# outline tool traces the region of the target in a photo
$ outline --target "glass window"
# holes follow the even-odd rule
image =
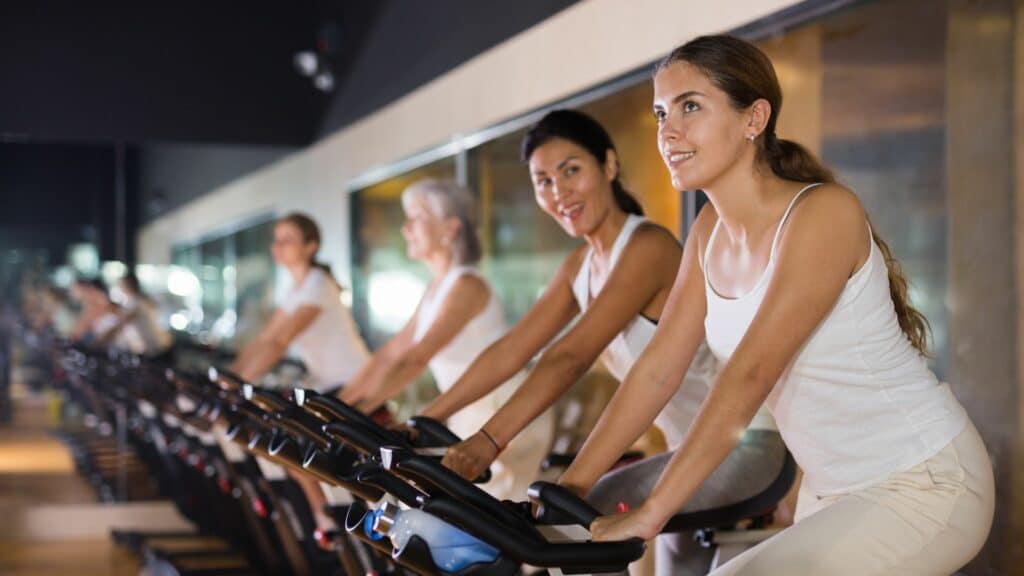
[[[234,337],[234,346],[239,348],[256,335],[269,320],[275,308],[275,267],[270,250],[273,234],[274,220],[269,220],[241,230],[235,235],[234,242],[235,252],[234,279],[235,307],[237,318]]]
[[[269,218],[234,232],[206,240],[198,244],[176,246],[172,252],[172,265],[166,276],[167,290],[176,298],[176,308],[169,315],[172,327],[189,332],[203,341],[231,348],[237,348],[254,335],[267,323],[274,309],[275,269],[270,251],[273,229],[273,220]]]

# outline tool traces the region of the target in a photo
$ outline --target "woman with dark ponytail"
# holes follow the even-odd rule
[[[653,538],[733,449],[743,430],[763,402],[772,412],[783,438],[804,472],[794,525],[715,570],[714,576],[742,574],[826,574],[830,575],[951,574],[970,561],[986,541],[993,515],[994,489],[991,465],[980,436],[947,385],[939,382],[926,365],[926,321],[908,302],[905,278],[853,192],[835,182],[832,173],[802,147],[774,134],[783,97],[770,60],[754,45],[729,36],[706,36],[679,46],[659,65],[654,80],[654,112],[659,124],[659,148],[678,190],[703,190],[710,200],[688,235],[680,274],[655,338],[634,366],[578,458],[560,482],[577,491],[586,493],[606,466],[633,442],[675,392],[675,386],[704,338],[723,367],[684,440],[643,504],[628,513],[596,520],[591,529],[596,539]]]
[[[621,380],[650,341],[668,301],[668,294],[678,270],[682,250],[669,231],[644,219],[640,205],[620,183],[616,149],[604,128],[589,116],[569,109],[550,112],[527,132],[522,144],[522,158],[528,164],[538,205],[570,235],[586,241],[566,259],[540,299],[512,330],[482,353],[454,386],[425,410],[423,414],[442,419],[481,397],[543,350],[542,355],[519,390],[475,434],[449,450],[443,462],[468,479],[480,473],[537,418],[576,382],[599,357],[611,374]],[[685,427],[698,408],[717,366],[705,346],[693,368],[675,380],[679,390],[662,410],[656,421],[671,449],[681,443]],[[710,501],[709,506],[735,502],[748,487],[740,472],[758,472],[770,463],[773,454],[760,443],[765,436],[754,434],[758,440],[727,466],[713,491],[725,501]],[[606,489],[592,499],[596,506],[611,511],[620,500],[616,496],[635,488],[636,471],[658,465],[660,455],[610,478]],[[775,436],[776,455],[782,455],[781,442]],[[745,474],[755,479],[771,474]]]

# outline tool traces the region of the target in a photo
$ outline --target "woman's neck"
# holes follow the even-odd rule
[[[433,280],[438,281],[444,277],[454,266],[454,262],[449,252],[440,251],[426,258],[423,261],[430,271]]]
[[[760,169],[743,169],[724,174],[711,185],[703,190],[715,208],[717,215],[730,238],[745,243],[750,239],[756,239],[775,223],[777,219],[775,212],[781,195],[787,193],[786,181],[774,175],[766,166]]]
[[[293,286],[300,286],[312,268],[312,263],[302,263],[289,267],[288,270],[293,280]]]
[[[628,217],[627,213],[616,207],[611,209],[592,232],[584,236],[585,241],[589,244],[595,256],[603,262],[607,260],[613,248],[614,244],[622,230]]]

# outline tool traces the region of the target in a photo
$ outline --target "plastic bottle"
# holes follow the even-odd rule
[[[399,555],[412,536],[417,535],[427,544],[433,561],[438,568],[446,572],[457,572],[472,564],[493,562],[499,554],[498,550],[436,517],[417,509],[401,509],[396,505],[385,503],[373,513],[372,530],[379,535],[388,535],[396,551]]]

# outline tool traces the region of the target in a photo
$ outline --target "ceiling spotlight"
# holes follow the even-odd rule
[[[313,80],[314,86],[319,90],[323,92],[330,92],[334,89],[335,79],[333,73],[328,70],[324,70],[317,74],[316,75]]]
[[[319,67],[319,57],[314,51],[298,51],[293,57],[293,64],[297,72],[304,77],[312,77],[316,74]]]

